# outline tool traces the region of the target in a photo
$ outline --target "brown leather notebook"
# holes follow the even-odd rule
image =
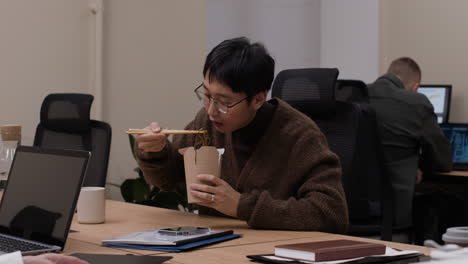
[[[355,258],[373,255],[378,255],[385,254],[386,247],[382,244],[364,242],[348,240],[329,240],[331,241],[326,241],[302,243],[281,245],[275,246],[275,256],[295,259],[299,260],[316,261],[327,261],[344,259]]]

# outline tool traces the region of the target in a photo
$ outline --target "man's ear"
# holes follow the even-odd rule
[[[419,89],[420,83],[421,82],[414,82],[410,88],[410,91],[413,92],[417,92],[418,87]]]
[[[255,110],[257,110],[265,103],[267,95],[267,92],[261,92],[257,94],[256,94],[253,99],[252,102],[254,106]]]

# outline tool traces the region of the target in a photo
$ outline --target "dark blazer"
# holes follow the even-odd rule
[[[397,76],[387,74],[380,77],[373,83],[369,85],[370,104],[376,111],[380,134],[384,149],[387,170],[391,180],[394,193],[395,215],[395,225],[404,227],[411,225],[411,208],[417,171],[420,167],[424,172],[437,171],[450,171],[452,164],[452,154],[449,141],[444,135],[437,123],[437,118],[434,112],[434,108],[425,95],[405,90],[404,85]]]

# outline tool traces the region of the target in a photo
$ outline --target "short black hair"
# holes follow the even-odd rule
[[[216,81],[231,88],[233,92],[238,93],[244,92],[250,98],[259,93],[264,91],[268,92],[271,86],[274,76],[274,60],[263,45],[259,43],[255,43],[251,44],[248,38],[244,37],[240,37],[223,41],[211,50],[206,59],[203,70],[203,77],[207,76],[209,82]]]

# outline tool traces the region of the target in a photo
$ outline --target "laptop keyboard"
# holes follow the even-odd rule
[[[7,253],[16,251],[20,250],[21,251],[32,251],[36,250],[47,249],[48,247],[29,242],[15,239],[10,237],[0,236],[0,251],[6,252]]]

